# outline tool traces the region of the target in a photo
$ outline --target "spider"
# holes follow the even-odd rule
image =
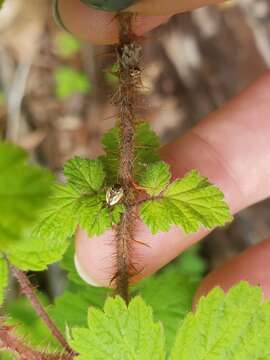
[[[107,192],[106,193],[106,201],[109,206],[112,206],[118,203],[123,198],[124,194],[123,188],[119,185],[117,184],[108,188]]]
[[[142,49],[136,42],[129,44],[124,44],[122,49],[122,53],[120,55],[120,61],[123,67],[127,69],[133,68],[137,68],[138,65],[142,56]]]

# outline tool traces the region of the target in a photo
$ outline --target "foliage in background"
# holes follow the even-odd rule
[[[43,239],[31,238],[31,230],[38,218],[38,212],[46,203],[50,194],[53,177],[49,172],[41,168],[27,163],[27,153],[21,149],[13,145],[6,143],[0,143],[0,215],[0,265],[1,269],[0,280],[0,300],[3,301],[3,296],[8,280],[8,273],[7,260],[12,264],[25,270],[44,270],[50,262],[56,261],[54,244],[44,244]]]
[[[31,165],[27,165],[27,153],[21,149],[13,145],[5,143],[0,143],[0,215],[0,251],[25,235],[26,231],[34,224],[37,219],[37,210],[45,204],[49,194],[52,181],[52,176],[44,169]]]
[[[59,66],[55,71],[54,75],[55,83],[55,92],[58,99],[63,100],[67,99],[73,95],[77,93],[81,94],[85,94],[91,91],[91,84],[89,80],[85,74],[70,67],[66,66]]]
[[[6,324],[14,326],[16,333],[17,334],[25,338],[28,344],[33,346],[41,350],[47,348],[53,351],[60,348],[59,346],[46,326],[42,321],[37,315],[31,306],[28,302],[24,297],[19,297],[14,299],[7,304],[5,308],[6,313],[8,317]],[[49,301],[44,293],[39,293],[38,296],[44,306],[48,306]]]
[[[81,45],[79,41],[73,36],[69,33],[65,32],[61,32],[57,35],[56,40],[56,51],[59,56],[63,58],[69,58],[77,54],[81,48]]]

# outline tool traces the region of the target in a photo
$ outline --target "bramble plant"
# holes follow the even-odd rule
[[[140,120],[137,115],[138,92],[141,86],[141,64],[142,50],[131,31],[132,16],[127,13],[120,13],[117,18],[119,23],[120,43],[116,46],[118,89],[113,99],[119,110],[119,118],[115,127],[103,136],[104,155],[94,160],[76,157],[66,162],[64,167],[65,183],[55,182],[48,171],[28,164],[25,151],[3,141],[0,145],[0,299],[3,304],[10,270],[17,280],[28,302],[23,299],[7,305],[5,317],[0,319],[0,349],[9,351],[23,360],[77,359],[82,360],[98,359],[137,360],[173,360],[270,359],[270,350],[268,344],[270,333],[270,303],[262,300],[261,290],[244,282],[237,285],[226,294],[217,288],[201,299],[195,312],[191,312],[192,298],[205,267],[195,248],[187,252],[164,270],[134,286],[129,286],[130,278],[139,271],[133,263],[132,246],[144,246],[136,241],[136,223],[139,219],[146,224],[152,233],[165,232],[172,226],[178,226],[186,233],[196,232],[201,226],[209,229],[224,225],[232,219],[222,192],[195,169],[179,179],[173,179],[169,166],[159,158],[160,140],[147,123]],[[112,228],[115,234],[115,271],[112,275],[112,290],[92,287],[81,280],[76,271],[73,263],[74,251],[72,240],[78,226],[85,230],[90,238]],[[34,289],[25,272],[30,271],[42,271],[55,262],[60,262],[60,266],[67,271],[68,284],[65,292],[56,298],[53,305],[48,305],[48,301]],[[8,354],[3,352],[2,357],[8,359]]]

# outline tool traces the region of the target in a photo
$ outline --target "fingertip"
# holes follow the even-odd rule
[[[76,236],[75,249],[77,264],[79,264],[79,269],[83,269],[81,278],[87,282],[89,281],[101,287],[110,287],[112,278],[115,272],[114,265],[114,260],[115,251],[113,243],[113,231],[109,230],[100,236],[96,236],[89,238],[87,234],[83,229],[78,229]]]
[[[270,238],[256,245],[249,248],[245,251],[232,259],[206,276],[201,283],[194,297],[194,304],[197,303],[201,296],[207,295],[212,288],[217,287],[221,287],[225,292],[238,283],[242,281],[246,281],[255,286],[261,286],[263,291],[264,297],[269,300],[270,296],[270,264],[269,260],[270,254]]]
[[[91,278],[87,271],[85,270],[81,264],[79,259],[77,255],[78,254],[75,254],[74,259],[74,264],[78,274],[81,278],[84,281],[88,284],[95,287],[102,287],[102,285],[101,285]]]

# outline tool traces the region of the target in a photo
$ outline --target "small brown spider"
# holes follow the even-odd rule
[[[134,42],[135,43],[127,44],[123,45],[122,51],[121,58],[120,60],[123,66],[127,69],[133,68],[137,68],[142,56],[142,47],[136,43]]]

